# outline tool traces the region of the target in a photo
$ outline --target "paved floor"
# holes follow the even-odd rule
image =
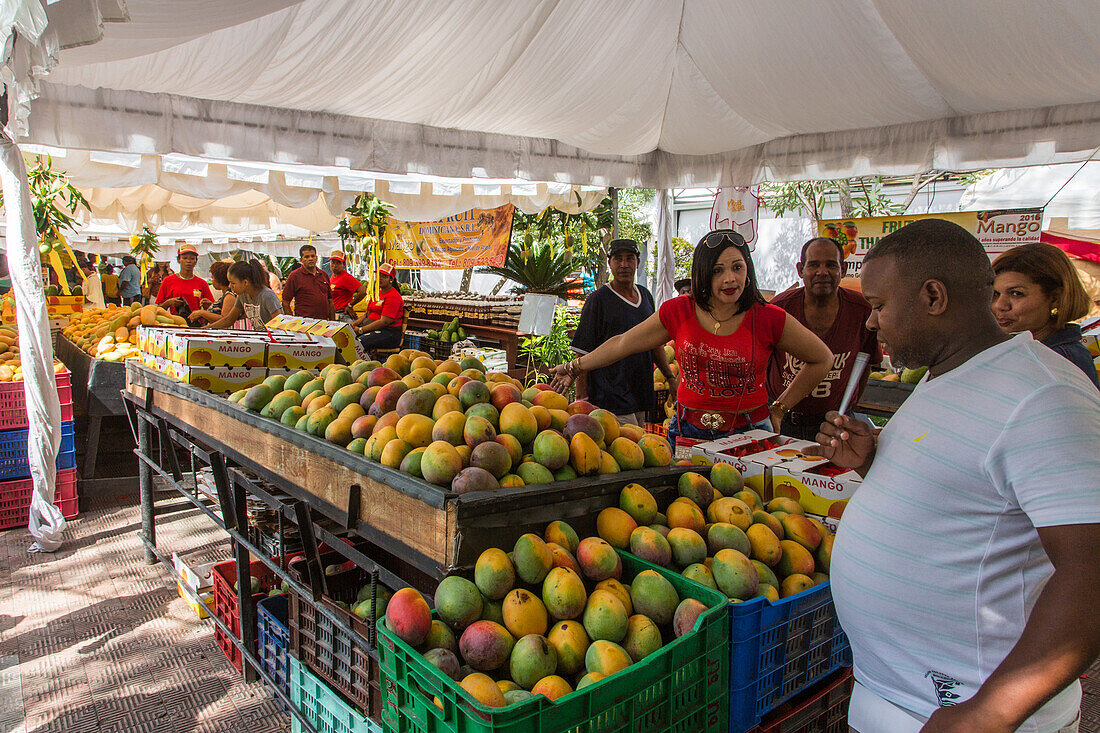
[[[141,523],[133,499],[95,499],[87,514],[71,522],[64,549],[53,555],[31,555],[26,552],[29,536],[25,530],[0,531],[0,733],[129,733],[148,730],[160,733],[278,733],[289,729],[288,719],[261,684],[245,684],[215,644],[211,623],[198,620],[176,592],[166,568],[144,565],[136,533]],[[195,510],[158,517],[158,545],[169,552],[199,552],[204,562],[230,558],[224,535]],[[1081,733],[1100,733],[1100,660],[1084,682]]]
[[[141,522],[133,499],[95,500],[88,513],[71,522],[63,550],[51,555],[26,553],[29,535],[25,530],[0,531],[0,733],[98,733],[165,732],[273,733],[290,729],[288,719],[261,684],[245,684],[215,644],[211,623],[198,620],[180,597],[165,568],[144,564],[136,534]],[[208,562],[231,557],[224,537],[204,515],[191,511],[158,518],[158,544],[169,552],[199,550]]]

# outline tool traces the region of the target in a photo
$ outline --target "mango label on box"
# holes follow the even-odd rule
[[[247,339],[211,337],[178,332],[169,337],[168,357],[177,362],[191,366],[245,366],[258,367],[264,365],[265,353],[265,345],[261,339],[254,336]]]
[[[341,321],[319,321],[307,331],[313,335],[331,339],[335,346],[336,352],[345,362],[349,364],[362,357],[359,343],[350,325]]]
[[[839,520],[847,503],[861,485],[862,479],[857,472],[836,467],[824,458],[812,456],[802,456],[775,466],[772,470],[772,492],[774,496],[786,496],[797,500],[806,512]]]
[[[308,343],[292,342],[275,342],[267,344],[267,363],[269,367],[291,369],[315,369],[322,366],[333,363],[336,352],[335,346],[330,343],[326,344],[318,342]]]
[[[258,384],[267,377],[267,369],[263,367],[205,367],[184,365],[177,362],[169,362],[171,376],[179,380],[201,389],[218,394],[226,394]]]

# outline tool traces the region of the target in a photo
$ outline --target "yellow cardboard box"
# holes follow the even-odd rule
[[[265,365],[266,349],[266,336],[252,332],[233,332],[176,330],[167,339],[167,357],[174,361],[191,366],[259,367]]]
[[[862,478],[856,471],[838,468],[822,456],[800,455],[772,468],[772,491],[775,496],[785,496],[796,499],[807,513],[825,518],[827,524],[834,525],[841,517],[848,501],[861,486]]]
[[[746,486],[753,489],[765,500],[771,498],[771,485],[772,469],[796,455],[801,455],[800,450],[817,444],[812,442],[780,435],[768,430],[750,430],[743,433],[695,445],[691,452],[715,463],[724,462],[734,465],[742,475]]]
[[[267,345],[267,363],[269,367],[279,369],[316,369],[334,362],[337,352],[336,346],[331,339],[312,336],[308,334],[273,332],[273,338]]]
[[[338,357],[342,359],[344,363],[350,364],[359,359],[365,359],[366,355],[352,329],[350,324],[340,321],[320,321],[309,329],[310,334],[331,339],[335,345]]]
[[[260,383],[267,377],[267,369],[263,367],[209,367],[184,365],[177,362],[168,362],[170,375],[176,379],[204,390],[217,394],[228,394]]]

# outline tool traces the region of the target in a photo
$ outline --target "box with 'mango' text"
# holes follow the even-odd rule
[[[751,488],[766,500],[770,498],[771,469],[799,453],[801,449],[816,445],[812,442],[780,435],[768,430],[751,430],[694,446],[692,452],[714,462],[723,462],[733,464],[741,474],[747,487]]]
[[[807,513],[823,517],[827,523],[836,523],[841,517],[848,501],[861,486],[862,478],[856,471],[836,466],[821,456],[798,454],[772,469],[772,492],[774,496],[784,496],[797,500]]]

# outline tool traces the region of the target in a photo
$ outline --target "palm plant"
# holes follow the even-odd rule
[[[517,292],[555,295],[561,298],[568,298],[570,288],[567,281],[573,270],[572,255],[570,249],[558,250],[549,242],[535,242],[526,238],[522,244],[518,245],[514,243],[510,245],[504,266],[484,268],[479,272],[496,275],[517,282],[520,287],[513,289]]]

